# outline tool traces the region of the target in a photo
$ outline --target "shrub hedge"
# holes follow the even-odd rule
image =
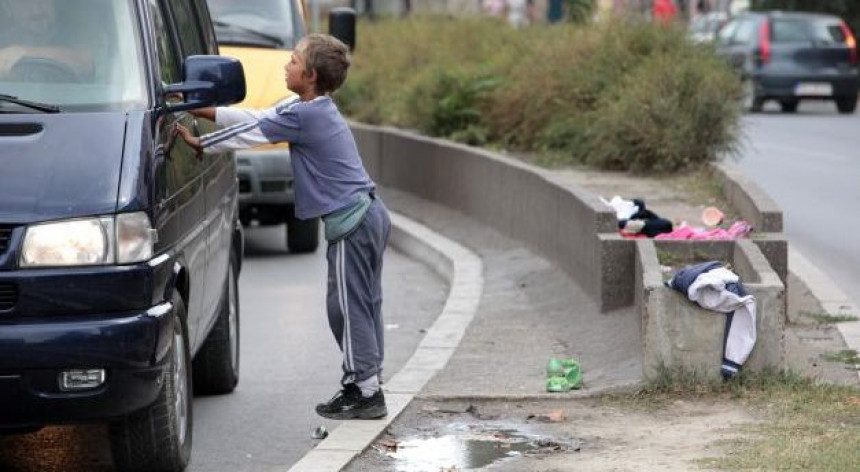
[[[687,42],[683,31],[647,23],[622,22],[583,26],[567,24],[516,30],[499,21],[484,19],[421,18],[362,23],[361,36],[348,81],[335,96],[344,112],[356,120],[416,129],[429,135],[445,137],[470,144],[500,147],[516,152],[549,156],[558,163],[582,163],[605,169],[666,173],[685,170],[716,158],[720,153],[733,150],[738,140],[741,90],[736,76],[708,47]]]

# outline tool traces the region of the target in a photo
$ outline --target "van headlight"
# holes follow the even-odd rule
[[[141,212],[113,216],[70,220],[39,224],[29,226],[26,231],[20,263],[22,268],[43,267],[106,265],[113,264],[125,264],[145,261],[152,257],[155,240],[155,233],[146,214]]]

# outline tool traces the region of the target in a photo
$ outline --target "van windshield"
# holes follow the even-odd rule
[[[126,110],[146,106],[147,98],[138,37],[139,33],[132,0],[0,0],[0,94],[12,95],[22,99],[55,105],[66,111]],[[0,104],[0,112],[13,105]]]
[[[294,9],[293,0],[207,0],[210,11],[214,21],[217,38],[220,44],[227,44],[274,48],[292,49],[301,33],[296,31],[300,27],[295,16],[300,13]]]

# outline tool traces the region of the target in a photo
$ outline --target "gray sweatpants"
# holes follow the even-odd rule
[[[327,254],[328,270],[327,309],[331,330],[343,354],[343,373],[342,384],[360,382],[380,373],[384,355],[384,327],[381,309],[382,305],[381,277],[384,251],[390,234],[390,222],[387,210],[381,200],[374,198],[363,220],[357,228],[344,239],[328,245]]]

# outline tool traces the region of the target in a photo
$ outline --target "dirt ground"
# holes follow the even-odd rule
[[[613,405],[593,399],[546,402],[415,402],[376,443],[344,470],[348,472],[368,471],[391,472],[432,472],[477,470],[501,472],[600,471],[669,471],[710,470],[694,461],[721,455],[724,441],[742,438],[739,426],[757,421],[752,410],[737,402],[695,401],[676,401],[669,406],[650,411]],[[514,444],[529,444],[526,451],[511,445],[510,435],[515,435]]]

